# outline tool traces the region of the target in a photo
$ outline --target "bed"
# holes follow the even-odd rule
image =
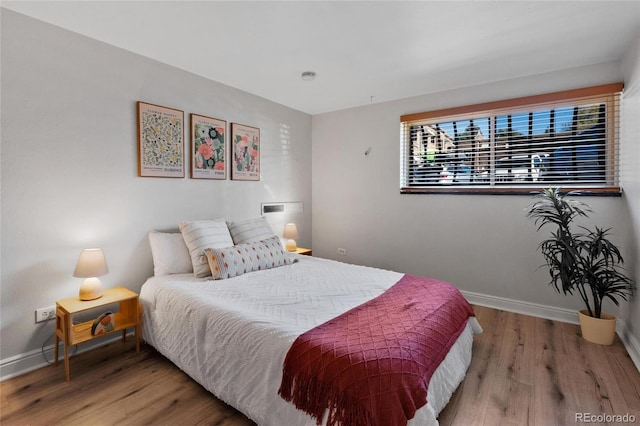
[[[282,266],[240,273],[230,278],[214,280],[210,277],[196,277],[193,272],[181,273],[180,268],[172,267],[158,274],[157,248],[154,252],[155,276],[148,279],[141,288],[140,300],[144,308],[144,339],[183,371],[217,397],[242,412],[259,425],[315,425],[316,420],[281,397],[278,392],[283,376],[283,363],[292,344],[302,334],[361,304],[379,296],[404,277],[401,273],[318,258],[285,253],[289,260]],[[483,331],[474,317],[470,317],[463,330],[433,374],[428,384],[427,404],[419,408],[408,425],[438,425],[437,417],[463,379],[470,363],[473,335]],[[193,247],[182,230],[190,253]],[[254,235],[250,239],[259,240],[264,235]],[[239,239],[234,234],[233,243],[240,243]]]

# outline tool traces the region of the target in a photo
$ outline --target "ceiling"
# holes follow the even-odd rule
[[[310,114],[314,114],[407,97],[580,66],[619,60],[640,29],[640,0],[626,1],[317,1],[248,2],[244,1],[100,1],[80,2],[52,1],[2,1],[3,7],[174,66]],[[318,77],[312,82],[301,81],[300,74],[306,70],[316,71]]]

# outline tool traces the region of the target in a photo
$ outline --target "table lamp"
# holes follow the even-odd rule
[[[82,249],[75,269],[73,273],[73,277],[86,278],[80,287],[79,296],[80,300],[93,300],[102,296],[101,282],[97,277],[105,275],[108,271],[105,256],[103,250],[99,248]]]
[[[294,252],[296,251],[297,247],[295,240],[298,236],[298,232],[295,223],[287,223],[285,226],[283,236],[286,240],[287,239],[285,247],[287,251]]]

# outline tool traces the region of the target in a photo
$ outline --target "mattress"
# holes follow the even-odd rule
[[[398,281],[404,275],[396,272],[348,264],[314,257],[293,255],[297,261],[290,265],[245,274],[226,280],[209,280],[195,277],[191,274],[176,274],[149,278],[142,287],[139,298],[144,307],[144,339],[151,345],[214,395],[240,411],[260,425],[314,425],[316,421],[281,398],[277,393],[282,377],[282,366],[289,347],[300,334],[354,307],[379,295]],[[417,412],[410,425],[438,425],[437,416],[464,377],[470,361],[473,335],[483,331],[473,316],[432,377],[428,389],[428,403]]]

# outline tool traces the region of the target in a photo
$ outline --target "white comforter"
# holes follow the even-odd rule
[[[281,381],[283,361],[290,346],[300,334],[382,293],[403,276],[399,273],[310,257],[294,255],[299,261],[291,265],[242,275],[231,279],[215,281],[195,278],[191,275],[172,275],[149,278],[141,290],[140,299],[144,306],[144,339],[216,396],[244,413],[260,425],[314,425],[313,419],[284,400],[277,393]],[[410,424],[437,425],[437,416],[465,375],[471,358],[472,335],[482,331],[473,317],[467,327],[430,381],[428,395],[428,404],[420,409]]]

